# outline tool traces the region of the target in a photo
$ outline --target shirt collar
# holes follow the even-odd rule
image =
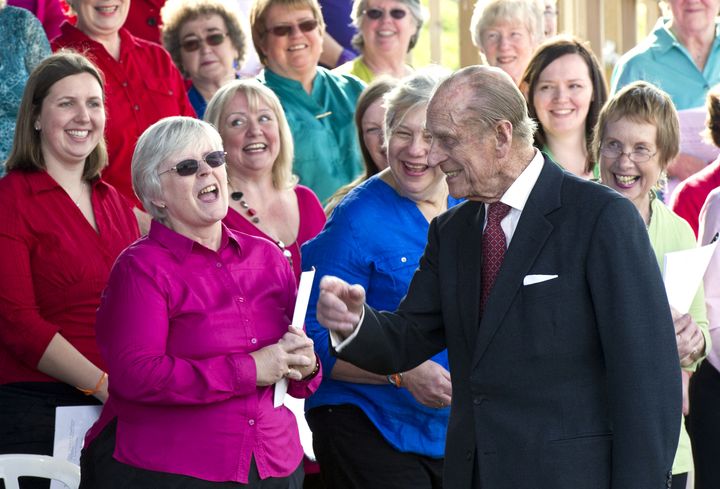
[[[196,245],[202,249],[206,249],[197,242],[178,233],[156,220],[153,220],[148,234],[149,238],[155,240],[174,254],[179,261],[184,261],[192,252]],[[222,252],[231,242],[239,251],[241,248],[238,237],[226,227],[224,223],[221,223],[221,242],[217,253]]]
[[[660,54],[664,54],[674,47],[685,49],[683,45],[678,41],[674,33],[670,30],[669,25],[671,18],[660,17],[656,23],[652,31],[656,37],[656,41],[651,48]],[[715,25],[715,38],[713,42],[713,46],[717,45],[720,41],[720,21],[717,21]]]
[[[46,170],[39,170],[37,171],[28,171],[24,172],[26,180],[33,194],[37,194],[51,190],[62,188],[52,177]],[[101,178],[96,178],[90,182],[92,190],[106,192],[107,190],[107,185]]]
[[[541,152],[535,149],[535,154],[531,161],[519,176],[506,191],[501,198],[500,201],[522,212],[529,196],[535,185],[544,165],[544,158]]]
[[[82,31],[68,21],[64,21],[61,27],[61,36],[71,43],[81,43],[88,44],[94,48],[92,49],[101,49],[106,51],[104,45],[94,40],[88,36]],[[121,58],[123,52],[137,47],[138,45],[137,39],[125,28],[119,28]]]

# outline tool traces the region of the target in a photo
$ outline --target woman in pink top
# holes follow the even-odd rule
[[[298,178],[291,173],[294,151],[292,135],[279,99],[272,90],[254,80],[236,80],[225,85],[218,90],[209,103],[205,115],[205,120],[217,128],[222,138],[227,155],[229,210],[223,222],[230,228],[252,235],[268,239],[277,245],[290,262],[298,280],[302,269],[301,264],[300,247],[319,233],[325,224],[325,215],[317,196],[307,187],[297,184]]]
[[[110,398],[81,458],[82,488],[283,488],[301,487],[303,453],[294,416],[285,406],[273,407],[274,384],[284,377],[289,380],[288,394],[303,399],[313,394],[321,378],[312,343],[302,331],[289,327],[294,306],[296,288],[294,274],[279,248],[266,240],[229,230],[221,221],[227,212],[227,178],[222,140],[210,124],[190,118],[172,116],[153,125],[139,138],[132,162],[133,188],[153,218],[149,234],[128,248],[115,263],[99,309],[96,323],[98,344],[112,378]]]

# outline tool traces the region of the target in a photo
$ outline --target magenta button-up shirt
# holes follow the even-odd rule
[[[273,387],[257,387],[255,363],[249,353],[279,341],[291,322],[296,290],[292,269],[277,247],[268,241],[223,228],[220,248],[216,253],[154,221],[148,236],[137,241],[121,254],[114,266],[98,312],[96,330],[100,350],[107,363],[111,398],[99,423],[114,415],[118,417],[115,458],[124,463],[150,470],[188,475],[205,480],[247,482],[251,459],[254,455],[261,478],[288,476],[300,465],[303,454],[294,415],[284,406],[273,408]],[[287,393],[298,398],[308,398],[320,384],[321,374],[307,381],[291,381]]]

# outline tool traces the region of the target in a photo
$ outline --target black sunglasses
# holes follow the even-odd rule
[[[190,176],[196,174],[199,169],[200,161],[193,159],[188,159],[180,162],[173,167],[157,174],[160,175],[173,171],[174,171],[181,176]],[[209,153],[202,157],[202,160],[206,162],[211,168],[216,168],[225,164],[225,160],[226,152],[222,151],[215,151]]]
[[[295,26],[291,24],[292,25],[281,25],[270,28],[267,30],[274,35],[280,37],[286,36],[290,34],[295,30]],[[318,21],[314,19],[310,19],[297,24],[297,28],[302,32],[310,32],[318,27]]]
[[[380,19],[384,16],[385,12],[383,9],[376,8],[365,9],[364,13],[369,19],[376,20]],[[399,20],[405,17],[407,13],[407,10],[397,8],[389,10],[389,15],[394,19]]]
[[[226,36],[226,33],[214,33],[208,35],[204,40],[200,38],[184,40],[181,44],[181,48],[187,52],[191,52],[195,51],[199,49],[203,43],[207,44],[209,46],[216,46],[222,44]]]

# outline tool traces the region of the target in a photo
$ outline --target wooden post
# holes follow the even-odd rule
[[[442,65],[442,30],[441,11],[440,6],[441,0],[429,0],[429,9],[430,17],[429,22],[430,46],[431,51],[430,56],[431,62]]]
[[[480,63],[480,57],[477,49],[472,42],[470,31],[470,23],[475,2],[472,0],[459,0],[458,5],[459,28],[458,32],[460,47],[460,66],[463,67]]]

